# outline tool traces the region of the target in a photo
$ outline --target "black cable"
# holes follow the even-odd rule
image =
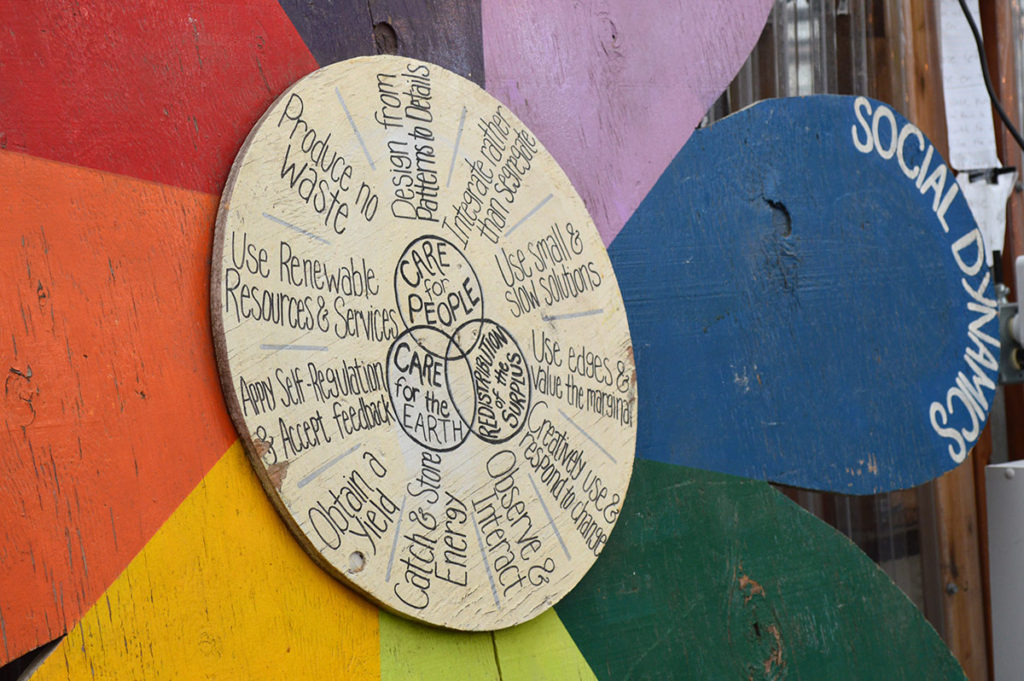
[[[1020,148],[1024,151],[1024,139],[1011,122],[997,98],[994,92],[988,68],[981,34],[966,4],[966,0],[958,0],[961,8],[968,22],[978,49],[980,63],[985,85],[993,107],[1006,127],[1012,135]]]

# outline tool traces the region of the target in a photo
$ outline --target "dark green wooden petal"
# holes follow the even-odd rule
[[[598,679],[691,679],[738,680],[759,679],[854,680],[965,679],[957,661],[907,597],[854,544],[762,482],[638,459],[623,514],[605,550],[581,584],[555,608]]]

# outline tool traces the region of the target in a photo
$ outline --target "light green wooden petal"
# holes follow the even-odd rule
[[[470,633],[446,631],[407,620],[382,610],[379,617],[381,681],[499,681],[493,639],[490,633]]]
[[[509,629],[499,631],[494,634],[502,681],[596,681],[594,674],[554,610],[550,610],[532,620]]]

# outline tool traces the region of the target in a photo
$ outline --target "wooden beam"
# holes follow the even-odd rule
[[[996,95],[1010,119],[1019,130],[1021,123],[1019,114],[1020,94],[1017,88],[1016,47],[1019,31],[1014,15],[1019,12],[1019,4],[1010,0],[998,0],[981,6],[987,61]],[[1013,264],[1016,257],[1024,252],[1024,197],[1018,180],[1015,191],[1010,194],[1007,207],[1007,219],[1002,261],[1004,280],[1018,300]],[[989,577],[988,542],[988,523],[984,468],[975,465],[976,487],[979,491],[978,502],[980,546],[985,594],[987,651],[990,671],[994,671],[991,605],[991,587]],[[1009,459],[1024,458],[1024,423],[1010,415],[1024,413],[1024,388],[1017,386],[1001,386],[1004,400],[1003,415],[999,423],[992,426],[1005,429],[1006,454]],[[1017,167],[1019,173],[1024,157],[1010,132],[996,115],[993,108],[998,156],[1004,165]]]
[[[963,667],[967,676],[974,681],[990,679],[985,631],[984,589],[979,548],[974,459],[980,456],[987,460],[991,450],[991,439],[987,430],[970,456],[973,462],[964,464],[922,489],[922,526],[934,522],[935,533],[922,533],[925,570],[933,570],[925,580],[941,588],[942,597],[938,601],[939,613],[930,613],[931,618]],[[905,45],[905,60],[909,74],[909,97],[910,117],[932,141],[945,158],[948,151],[939,55],[938,6],[928,0],[911,0],[906,7],[905,19],[908,35]],[[929,569],[928,552],[935,559]]]
[[[1019,131],[1022,124],[1019,114],[1021,92],[1017,90],[1019,78],[1015,65],[1015,44],[1019,37],[1019,29],[1015,19],[1014,6],[1020,4],[1011,0],[995,0],[994,5],[994,30],[986,26],[988,61],[996,91],[1004,109]],[[1020,301],[1020,283],[1014,281],[1013,263],[1017,256],[1024,255],[1024,193],[1019,179],[1017,187],[1010,197],[1007,209],[1007,222],[1003,254],[1004,281],[1011,289],[1010,299]],[[1024,385],[1003,386],[1007,453],[1008,460],[1024,459],[1024,395]],[[1004,165],[1017,167],[1019,176],[1024,166],[1024,156],[1010,133],[1001,123],[997,122],[996,133],[998,154]]]

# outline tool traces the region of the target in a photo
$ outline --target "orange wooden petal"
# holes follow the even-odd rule
[[[0,292],[0,360],[5,368],[0,503],[0,664],[63,633],[115,578],[236,437],[224,407],[215,366],[209,324],[209,261],[217,197],[0,151],[0,183],[5,195],[0,205]]]

